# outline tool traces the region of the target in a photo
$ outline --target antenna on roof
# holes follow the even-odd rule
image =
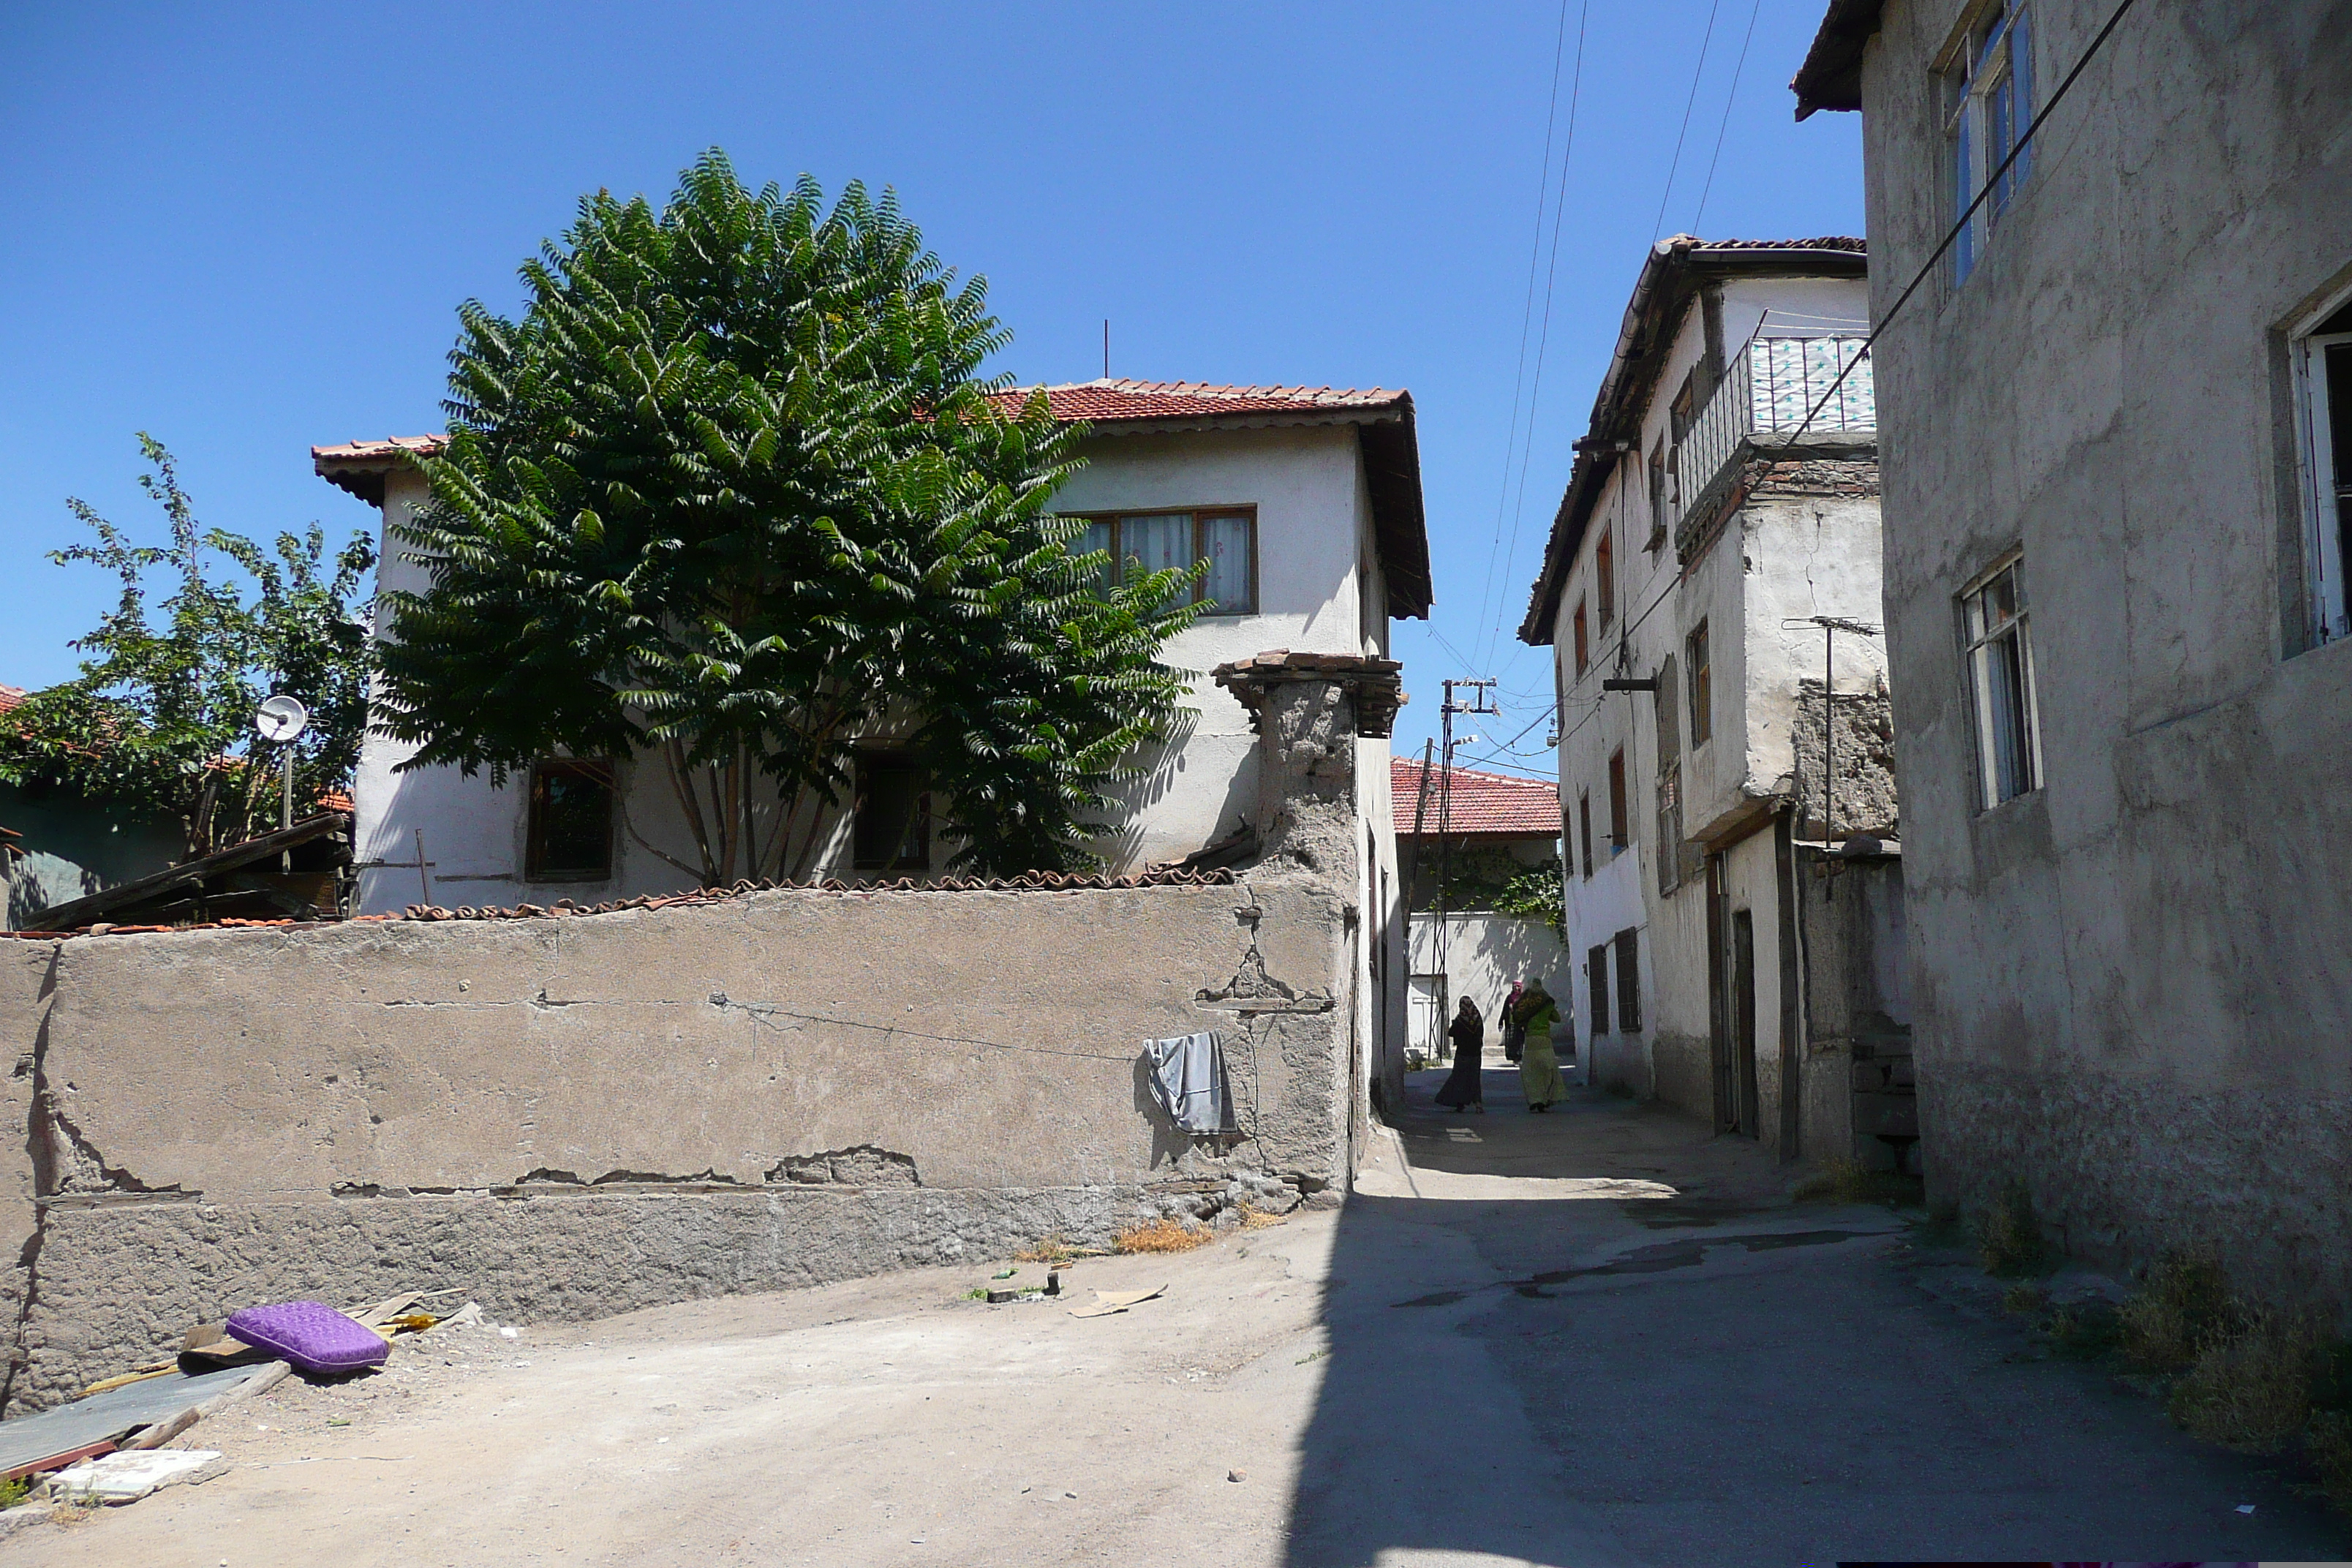
[[[1103,321],[1103,379],[1107,380],[1110,379],[1110,324],[1107,317]]]

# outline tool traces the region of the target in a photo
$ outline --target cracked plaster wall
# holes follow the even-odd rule
[[[1349,906],[1322,877],[1280,864],[1235,886],[1031,893],[755,894],[714,906],[558,919],[218,931],[0,944],[0,1017],[16,1055],[6,1089],[12,1134],[0,1188],[16,1268],[0,1272],[0,1309],[12,1339],[8,1408],[43,1404],[241,1304],[308,1293],[340,1303],[399,1288],[459,1287],[507,1316],[585,1316],[734,1289],[779,1288],[962,1256],[998,1256],[1050,1231],[1098,1243],[1143,1215],[1214,1210],[1239,1181],[1274,1207],[1346,1182]],[[1224,1030],[1239,1131],[1229,1145],[1184,1138],[1152,1107],[1137,1058],[1143,1040],[1208,1027]]]

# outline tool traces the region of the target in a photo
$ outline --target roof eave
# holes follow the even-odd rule
[[[1863,57],[1869,38],[1880,29],[1884,0],[1832,0],[1807,56],[1790,85],[1797,99],[1795,117],[1801,122],[1821,110],[1856,111],[1862,108],[1861,83]]]
[[[1295,412],[1261,410],[1196,414],[1151,419],[1097,419],[1087,421],[1088,439],[1262,428],[1356,426],[1373,517],[1375,542],[1387,590],[1386,613],[1393,619],[1426,618],[1434,601],[1413,407],[1408,393],[1391,401],[1377,405],[1329,406]]]

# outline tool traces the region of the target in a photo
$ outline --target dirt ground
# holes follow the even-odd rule
[[[966,1300],[989,1267],[930,1269],[795,1293],[695,1302],[587,1323],[430,1334],[402,1348],[381,1373],[330,1386],[291,1381],[192,1430],[181,1445],[225,1452],[226,1475],[0,1542],[0,1560],[28,1564],[1162,1564],[1305,1568],[1948,1558],[2315,1560],[2347,1556],[2342,1525],[2262,1464],[2194,1444],[2100,1370],[2043,1360],[1964,1257],[1925,1249],[1887,1209],[1789,1203],[1790,1171],[1668,1112],[1594,1098],[1533,1118],[1494,1073],[1486,1117],[1444,1117],[1417,1079],[1411,1112],[1340,1213],[1303,1214],[1183,1255],[1083,1260],[1065,1276],[1073,1293],[1168,1287],[1128,1314],[1082,1321],[1057,1304]]]

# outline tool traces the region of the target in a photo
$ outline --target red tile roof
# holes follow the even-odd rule
[[[28,695],[26,689],[0,684],[0,712],[10,710],[21,705]]]
[[[1563,833],[1556,784],[1550,783],[1458,767],[1451,770],[1450,789],[1441,769],[1432,781],[1427,805],[1422,811],[1422,832],[1429,837],[1438,834],[1440,790],[1445,791],[1445,829],[1448,835],[1465,835],[1558,837]],[[1423,764],[1417,760],[1391,757],[1392,810],[1397,834],[1412,837],[1422,788]]]
[[[1409,409],[1410,393],[1401,389],[1316,386],[1241,385],[1188,382],[1150,382],[1121,378],[1009,390],[994,398],[1001,406],[1015,410],[1042,390],[1056,419],[1098,424],[1139,420],[1186,419],[1257,414],[1309,414],[1346,410],[1380,411]]]
[[[1107,378],[1087,383],[1010,389],[992,399],[1000,407],[1014,411],[1041,391],[1056,420],[1088,423],[1099,433],[1143,434],[1250,426],[1353,425],[1360,430],[1379,550],[1392,616],[1425,618],[1433,597],[1412,399],[1406,389],[1232,384]],[[329,481],[371,504],[383,505],[386,472],[412,458],[438,451],[446,437],[423,435],[311,447],[315,470]]]

